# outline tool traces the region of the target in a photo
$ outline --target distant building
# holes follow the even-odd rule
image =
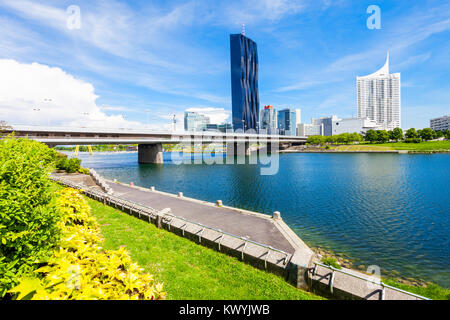
[[[233,130],[232,124],[230,123],[226,123],[218,125],[218,130],[221,132],[228,132]]]
[[[435,131],[437,131],[450,130],[450,116],[444,116],[442,117],[441,117],[433,119],[430,120],[430,128]]]
[[[301,109],[295,109],[296,115],[296,126],[301,123]]]
[[[259,114],[258,72],[258,63],[257,46],[255,42],[241,34],[230,34],[230,41],[231,75],[232,99],[232,121],[234,130],[242,129],[244,131],[251,129],[258,130]]]
[[[203,115],[196,112],[185,112],[184,119],[184,127],[185,131],[201,131],[206,130],[207,126],[210,122],[210,121],[209,117]]]
[[[280,110],[278,113],[278,126],[279,134],[282,135],[296,135],[297,132],[296,127],[296,112],[292,109],[287,108],[287,109]]]
[[[216,124],[206,124],[206,126],[205,130],[208,131],[218,131],[218,126],[220,125]]]
[[[343,133],[355,133],[365,134],[369,129],[378,130],[384,129],[382,125],[377,124],[377,122],[369,119],[348,118],[346,119],[337,119],[332,121],[332,135],[335,135]]]
[[[332,131],[332,125],[333,121],[337,121],[338,119],[339,118],[335,115],[334,115],[330,117],[324,117],[316,119],[313,118],[311,122],[314,125],[319,125],[323,124],[323,135],[326,136],[330,136],[333,134]]]
[[[389,51],[384,66],[377,71],[367,76],[357,77],[357,118],[362,119],[369,119],[376,122],[387,130],[393,129],[397,127],[401,128],[401,84],[400,73],[389,74]]]
[[[273,107],[272,105],[266,105],[262,111],[261,109],[260,122],[260,128],[262,133],[273,134],[277,133],[278,123],[278,115],[276,111]]]
[[[321,124],[309,124],[301,123],[297,125],[297,134],[298,136],[307,137],[317,135],[323,135],[324,130],[324,126],[321,122]]]

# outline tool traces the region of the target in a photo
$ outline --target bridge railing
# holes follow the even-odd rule
[[[127,134],[150,135],[171,135],[178,136],[176,135],[214,136],[267,136],[272,137],[301,139],[306,137],[302,137],[294,135],[282,135],[279,131],[272,132],[268,132],[263,129],[257,133],[256,131],[244,132],[229,130],[224,132],[220,131],[190,131],[158,130],[143,128],[138,129],[132,128],[116,128],[94,127],[88,127],[50,126],[19,124],[10,124],[11,129],[7,129],[8,132],[16,131],[21,132],[41,132],[56,133],[65,132],[68,134],[72,133],[109,134]]]

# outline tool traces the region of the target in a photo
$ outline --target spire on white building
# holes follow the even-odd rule
[[[378,70],[375,72],[371,74],[365,76],[357,77],[360,78],[370,78],[380,76],[384,76],[389,75],[389,49],[387,52],[387,56],[385,64]]]

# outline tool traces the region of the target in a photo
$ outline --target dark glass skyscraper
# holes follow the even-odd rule
[[[241,34],[230,34],[231,77],[232,93],[232,121],[234,130],[241,129],[245,131],[249,129],[258,130],[259,112],[258,77],[258,63],[257,46],[255,42]]]

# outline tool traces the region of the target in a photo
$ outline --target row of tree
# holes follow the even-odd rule
[[[397,128],[388,131],[384,130],[368,130],[365,135],[364,140],[372,143],[377,142],[383,143],[391,141],[401,141],[418,143],[419,142],[426,141],[443,137],[450,139],[450,130],[439,131],[435,131],[429,128],[426,128],[417,130],[413,128],[408,129],[404,135],[402,129]]]
[[[364,136],[358,133],[341,133],[343,134],[328,136],[323,136],[317,135],[308,137],[306,143],[314,145],[335,144],[347,144],[356,142],[360,142],[364,141]]]
[[[364,136],[358,133],[343,133],[338,135],[326,136],[321,136],[317,135],[308,137],[306,143],[313,145],[336,144],[341,144],[358,143],[363,141],[367,141],[371,143],[376,142],[383,143],[391,141],[417,142],[426,141],[443,137],[450,139],[450,130],[439,131],[435,131],[429,128],[426,128],[417,130],[413,128],[408,129],[404,135],[401,128],[396,128],[388,131],[386,130],[368,130]]]

